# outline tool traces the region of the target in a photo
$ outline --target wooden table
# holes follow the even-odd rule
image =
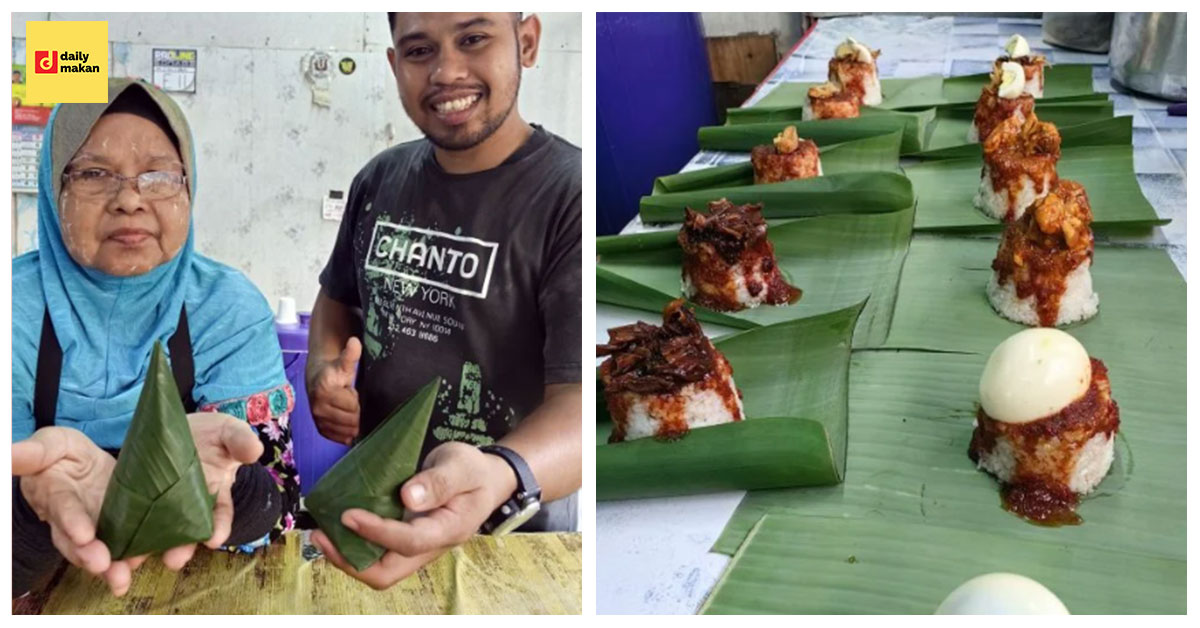
[[[136,572],[129,592],[121,598],[112,597],[103,581],[70,566],[60,570],[44,588],[13,602],[13,614],[442,614],[580,614],[582,603],[581,535],[577,533],[514,534],[501,538],[478,536],[386,591],[378,592],[348,576],[323,559],[302,533],[292,533],[253,556],[200,549],[194,559],[179,573],[170,572],[155,558]]]

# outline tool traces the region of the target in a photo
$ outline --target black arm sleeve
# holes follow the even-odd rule
[[[256,541],[271,532],[280,518],[282,510],[282,493],[267,469],[261,463],[239,467],[231,491],[234,510],[234,515],[229,538],[224,542],[224,546],[236,546]]]
[[[20,489],[20,477],[13,477],[12,508],[12,594],[14,598],[23,595],[39,584],[62,562],[63,558],[52,543],[49,523],[42,522],[25,499]]]

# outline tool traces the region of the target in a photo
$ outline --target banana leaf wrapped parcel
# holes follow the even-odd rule
[[[316,522],[347,561],[360,571],[379,560],[385,552],[384,548],[357,535],[341,523],[341,515],[346,509],[361,508],[388,519],[401,519],[404,513],[399,494],[400,486],[416,473],[431,414],[442,381],[440,377],[433,380],[397,409],[367,436],[358,443],[323,476],[306,498],[306,505]]]
[[[99,517],[97,533],[115,559],[158,553],[179,545],[208,540],[213,532],[213,507],[215,499],[209,492],[182,401],[161,343],[156,343],[151,356],[147,377],[106,492]]]

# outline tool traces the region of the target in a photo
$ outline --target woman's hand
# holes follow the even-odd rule
[[[225,413],[194,413],[188,415],[189,424],[210,494],[216,494],[213,534],[204,544],[211,549],[217,549],[230,535],[234,515],[231,489],[240,466],[257,462],[263,452],[263,446],[252,428],[245,422]],[[164,565],[177,572],[193,557],[196,547],[195,543],[169,549],[163,556]]]
[[[23,495],[40,519],[50,525],[53,545],[72,564],[94,575],[103,576],[115,596],[125,595],[129,587],[133,571],[145,561],[145,556],[113,561],[107,547],[96,536],[96,525],[108,483],[115,466],[115,459],[78,430],[60,427],[48,427],[38,430],[31,438],[12,444],[12,474],[20,477],[20,487]]]
[[[469,540],[497,507],[511,496],[516,489],[516,475],[504,460],[463,443],[449,441],[432,450],[426,460],[422,471],[408,480],[401,488],[401,498],[406,510],[405,521],[387,520],[363,509],[349,509],[342,514],[341,522],[361,537],[384,547],[388,550],[378,562],[359,572],[342,557],[323,532],[315,531],[311,538],[333,564],[346,573],[378,590],[386,589],[407,577],[448,550]]]

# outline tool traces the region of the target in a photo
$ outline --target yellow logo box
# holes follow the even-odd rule
[[[108,99],[109,50],[107,21],[27,21],[26,26],[26,97],[29,102],[72,103],[106,103]]]

